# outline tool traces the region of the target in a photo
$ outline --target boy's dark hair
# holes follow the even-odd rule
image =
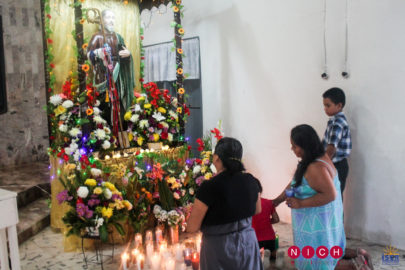
[[[222,162],[227,172],[233,174],[246,170],[245,169],[241,160],[243,152],[242,144],[236,139],[228,137],[223,137],[225,138],[220,139],[217,144],[215,148],[215,152],[218,156]]]
[[[335,87],[329,89],[323,93],[323,98],[328,98],[335,104],[341,103],[342,105],[342,109],[345,105],[345,95],[343,90],[339,88]]]
[[[299,187],[302,183],[303,175],[304,175],[310,163],[314,162],[318,158],[322,156],[325,152],[322,144],[319,137],[314,129],[308,125],[304,124],[294,127],[291,131],[291,139],[294,143],[296,145],[303,149],[304,153],[302,159],[298,164],[294,175],[295,181],[294,187]]]

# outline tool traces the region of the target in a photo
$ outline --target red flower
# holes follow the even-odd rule
[[[139,79],[140,82],[144,82],[144,79],[142,78]]]
[[[183,161],[181,160],[183,159],[179,158],[177,160],[178,163],[181,163]]]
[[[161,135],[161,139],[166,140],[168,137],[168,133],[166,132],[162,132]]]
[[[223,139],[223,137],[220,131],[216,128],[215,127],[212,131],[211,129],[211,133],[215,134],[215,138],[218,140],[220,140],[222,137]]]
[[[157,127],[160,129],[163,129],[163,125],[159,123],[158,123]]]
[[[69,156],[65,154],[64,153],[63,158],[66,162],[69,161]]]
[[[145,58],[146,57],[142,56],[141,59],[144,60]]]
[[[79,196],[76,202],[76,204],[83,203],[83,199],[80,197]]]
[[[157,108],[158,107],[157,102],[157,100],[155,99],[153,100],[149,103]]]
[[[50,19],[51,19],[51,15],[49,14],[45,15]]]
[[[187,147],[189,151],[191,150],[191,146],[189,144],[188,147]]]
[[[50,65],[51,68],[55,68],[55,66],[52,62]]]
[[[48,92],[52,92],[52,88],[48,88]]]
[[[144,38],[144,36],[141,36],[141,40],[145,39]]]
[[[54,43],[53,42],[53,40],[49,38],[48,37],[47,42],[50,44]]]
[[[203,163],[202,162],[202,160],[198,158],[197,157],[196,162],[199,164]]]
[[[200,146],[196,149],[201,152],[202,151],[204,150],[204,147]]]

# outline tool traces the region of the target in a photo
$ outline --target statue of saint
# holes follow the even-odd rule
[[[102,24],[100,30],[92,36],[87,49],[87,56],[92,64],[94,73],[93,84],[96,90],[100,94],[99,98],[101,103],[100,108],[103,112],[103,116],[113,128],[113,134],[118,138],[118,132],[123,132],[123,116],[131,104],[134,97],[134,89],[135,85],[134,78],[133,61],[130,51],[126,48],[123,37],[114,31],[115,16],[112,10],[102,10],[101,17]]]

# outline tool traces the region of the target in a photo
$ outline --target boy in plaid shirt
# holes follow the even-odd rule
[[[350,154],[352,147],[350,129],[345,116],[342,110],[345,105],[345,95],[342,89],[338,88],[332,88],[323,93],[323,101],[325,113],[330,117],[324,136],[323,141],[322,140],[326,152],[333,162],[337,170],[341,186],[341,193],[343,194],[349,169],[347,159]]]

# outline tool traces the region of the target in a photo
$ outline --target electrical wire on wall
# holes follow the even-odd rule
[[[321,75],[322,78],[326,80],[330,77],[329,76],[327,72],[327,56],[326,37],[326,16],[327,0],[324,0],[323,17],[323,50],[324,56],[323,54],[324,59],[324,63],[323,72]]]
[[[342,75],[343,78],[349,78],[348,67],[348,29],[348,0],[346,0],[346,4],[345,19],[345,57],[343,70]]]

